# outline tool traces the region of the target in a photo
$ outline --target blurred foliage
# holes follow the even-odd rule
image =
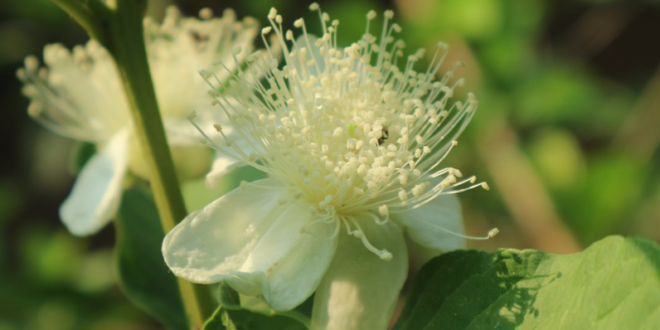
[[[563,237],[581,247],[610,234],[639,235],[660,242],[660,157],[658,153],[660,50],[652,46],[660,25],[660,9],[657,1],[425,0],[407,1],[341,0],[320,2],[333,18],[340,19],[339,43],[355,41],[364,32],[366,11],[396,9],[395,21],[403,27],[402,38],[406,41],[409,53],[422,46],[432,56],[436,42],[443,41],[452,46],[443,71],[459,60],[466,64],[455,75],[466,78],[466,85],[457,93],[475,92],[480,102],[479,111],[447,163],[487,181],[492,188],[488,193],[476,190],[462,194],[468,233],[480,234],[498,226],[502,234],[486,242],[470,242],[471,246],[493,251],[496,247],[539,248],[543,240],[561,242],[549,228],[568,228]],[[90,147],[84,147],[73,162],[74,143],[45,131],[26,117],[27,100],[21,96],[15,72],[27,54],[40,55],[45,44],[59,41],[69,47],[86,42],[85,33],[48,0],[0,2],[0,71],[5,87],[1,90],[4,109],[0,126],[3,161],[0,168],[0,330],[131,329],[158,329],[156,322],[128,302],[118,288],[112,264],[113,229],[108,228],[92,238],[72,238],[58,222],[58,208],[71,186],[70,169],[85,159]],[[263,22],[271,6],[277,7],[289,28],[296,17],[307,16],[311,33],[319,32],[305,2],[259,0],[247,2],[197,0],[178,3],[186,14],[193,15],[206,5],[219,14],[232,5],[240,18],[248,14]],[[186,184],[184,189],[189,209],[198,208],[244,180],[259,177],[253,170],[241,170],[214,191],[203,191],[203,180]],[[150,12],[158,18],[170,2],[150,0]],[[541,246],[548,252],[566,252],[572,248],[560,245]],[[520,202],[515,192],[522,192],[526,199]],[[379,30],[379,23],[373,24],[372,33]],[[538,201],[543,209],[530,208]],[[484,144],[497,138],[498,143]]]

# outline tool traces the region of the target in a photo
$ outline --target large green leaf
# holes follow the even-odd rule
[[[184,309],[180,298],[176,279],[166,266],[161,253],[161,245],[164,235],[153,199],[149,192],[139,189],[125,190],[122,200],[119,217],[116,222],[117,242],[116,247],[118,272],[121,286],[128,297],[131,301],[149,313],[171,330],[188,330]]]
[[[549,330],[561,329],[590,330],[655,330],[660,329],[660,247],[652,242],[637,238],[610,237],[594,244],[583,252],[570,255],[555,255],[533,250],[522,251],[507,249],[492,253],[469,250],[449,253],[432,260],[421,271],[411,289],[407,304],[394,330],[522,329]]]

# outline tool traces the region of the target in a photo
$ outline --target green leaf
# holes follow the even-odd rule
[[[116,222],[117,242],[116,246],[118,274],[121,286],[130,300],[156,318],[169,329],[176,330],[187,330],[188,326],[182,303],[180,298],[176,279],[166,266],[161,253],[161,243],[164,237],[152,196],[146,191],[142,189],[131,189],[125,191],[122,200],[119,215]]]
[[[594,244],[583,252],[570,255],[556,255],[533,250],[522,251],[507,249],[491,253],[471,250],[448,253],[429,262],[421,271],[411,289],[407,303],[394,330],[520,329],[551,330],[557,329],[594,330],[614,330],[625,329],[648,330],[660,329],[660,247],[655,243],[638,238],[609,237]]]

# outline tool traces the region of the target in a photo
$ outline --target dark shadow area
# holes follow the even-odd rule
[[[535,251],[501,250],[494,254],[475,251],[460,251],[444,255],[433,260],[418,274],[420,282],[413,284],[408,302],[394,330],[440,329],[444,330],[473,329],[499,329],[512,330],[523,323],[526,317],[538,317],[542,312],[534,306],[538,292],[561,277],[561,273],[545,275],[533,275],[545,254]]]
[[[539,291],[556,280],[562,277],[562,273],[558,273],[546,275],[539,275],[528,277],[524,275],[533,272],[539,264],[534,265],[533,269],[528,268],[535,262],[525,261],[518,252],[511,254],[501,254],[495,256],[495,262],[497,270],[496,276],[502,286],[507,292],[502,295],[502,304],[499,300],[493,303],[493,311],[497,312],[506,326],[504,329],[515,329],[517,325],[521,325],[527,316],[538,317],[541,311],[533,305],[539,292]]]

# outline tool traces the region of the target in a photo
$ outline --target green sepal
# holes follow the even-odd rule
[[[269,330],[273,329],[282,330],[307,330],[306,326],[292,318],[282,315],[274,315],[270,316],[241,309],[235,310],[226,309],[219,307],[208,321],[204,325],[203,330]]]
[[[218,291],[219,289],[219,302],[220,306],[222,306],[226,309],[237,310],[241,309],[240,302],[240,298],[239,294],[228,285],[222,281],[219,286]]]
[[[282,330],[304,330],[308,327],[298,321],[298,317],[293,311],[280,314],[267,315],[246,310],[241,308],[240,303],[239,294],[224,283],[221,283],[219,290],[219,298],[221,306],[217,308],[213,315],[204,325],[203,330],[269,330],[273,329]]]

